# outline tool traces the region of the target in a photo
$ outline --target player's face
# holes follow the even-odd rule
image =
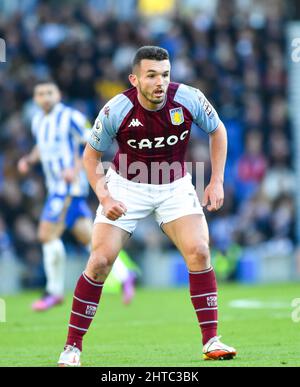
[[[159,61],[153,60],[143,59],[136,69],[135,74],[132,74],[129,78],[133,86],[137,87],[139,97],[143,105],[151,109],[155,109],[159,107],[159,105],[163,104],[165,100],[166,94],[170,81],[170,64],[169,60],[165,60]]]
[[[34,100],[37,104],[42,109],[46,112],[49,112],[54,106],[56,104],[60,101],[61,97],[60,93],[56,85],[52,84],[48,83],[50,84],[45,84],[37,85],[34,90]]]

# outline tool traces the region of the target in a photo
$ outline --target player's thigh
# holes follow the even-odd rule
[[[64,231],[65,227],[64,223],[62,222],[52,222],[44,220],[41,220],[38,227],[38,238],[41,243],[46,243],[61,237]]]
[[[209,242],[209,233],[207,224],[205,216],[200,214],[194,214],[190,215],[184,216],[170,222],[162,225],[163,230],[166,234],[172,241],[184,257],[186,261],[200,254],[204,255],[209,254],[208,250]]]
[[[91,218],[82,217],[77,219],[71,231],[74,236],[78,242],[82,243],[84,245],[88,245],[91,241],[92,232],[93,228],[93,222]]]
[[[45,203],[41,214],[40,221],[38,228],[38,238],[41,243],[45,243],[57,238],[61,236],[65,228],[65,217],[69,207],[71,201],[70,197],[68,197],[63,195],[49,194]]]

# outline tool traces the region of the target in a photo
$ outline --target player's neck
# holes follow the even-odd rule
[[[147,110],[151,111],[155,111],[159,110],[165,105],[166,101],[166,95],[165,98],[160,104],[156,104],[152,103],[144,97],[138,93],[137,96],[139,102],[142,107]]]

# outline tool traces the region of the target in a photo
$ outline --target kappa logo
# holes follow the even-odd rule
[[[134,127],[143,126],[143,125],[137,118],[133,118],[130,123],[128,127]]]
[[[88,316],[94,316],[96,312],[96,308],[97,310],[96,306],[88,305],[86,309],[85,314]]]

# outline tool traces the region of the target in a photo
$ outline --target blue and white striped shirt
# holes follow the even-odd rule
[[[85,173],[82,169],[74,182],[70,184],[66,183],[62,176],[63,169],[74,167],[76,158],[81,157],[81,152],[82,144],[86,142],[89,136],[88,122],[86,117],[78,111],[61,103],[57,103],[51,111],[47,114],[40,110],[33,116],[32,123],[32,132],[39,150],[40,158],[45,176],[47,188],[50,194],[77,196],[87,196],[89,187]]]

